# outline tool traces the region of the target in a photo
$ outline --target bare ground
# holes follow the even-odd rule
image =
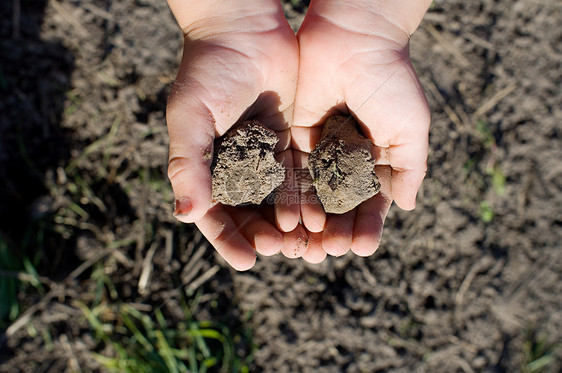
[[[260,258],[254,269],[240,274],[226,268],[194,227],[177,224],[171,215],[172,195],[166,179],[167,142],[165,124],[165,99],[179,62],[182,38],[164,2],[91,0],[15,1],[5,3],[0,20],[0,237],[18,259],[28,256],[39,273],[39,284],[19,275],[25,291],[19,294],[21,314],[0,336],[0,372],[96,371],[101,368],[90,352],[111,353],[96,342],[79,304],[107,303],[127,303],[147,312],[162,309],[171,325],[183,319],[180,302],[198,289],[201,295],[194,318],[219,321],[233,330],[252,328],[257,346],[252,371],[281,372],[365,372],[388,371],[469,372],[562,371],[562,281],[562,193],[562,150],[560,139],[562,116],[562,4],[544,1],[435,1],[412,40],[411,53],[433,111],[428,175],[413,213],[391,208],[380,249],[370,259],[345,256],[314,265],[281,257]],[[296,29],[306,7],[285,5],[290,20]],[[3,259],[2,268],[11,277],[22,272]],[[107,277],[115,292],[98,281],[100,272]],[[239,355],[252,351],[248,345],[239,345]]]

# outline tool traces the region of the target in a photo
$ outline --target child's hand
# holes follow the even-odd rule
[[[301,207],[303,223],[310,232],[322,232],[322,247],[330,255],[342,255],[350,249],[359,256],[371,255],[378,247],[384,220],[393,199],[399,207],[408,210],[414,209],[417,191],[425,175],[428,147],[429,109],[421,86],[410,62],[408,50],[409,39],[431,1],[356,1],[318,0],[312,2],[298,36],[300,52],[300,64],[293,125],[291,129],[295,160],[305,159],[320,137],[320,125],[327,115],[337,111],[351,113],[361,123],[364,134],[373,141],[377,166],[375,171],[383,183],[381,192],[352,211],[342,215],[325,215],[319,206],[305,204]]]
[[[287,167],[293,167],[288,125],[291,121],[298,69],[298,49],[296,39],[285,18],[279,2],[275,0],[249,1],[245,0],[203,1],[169,0],[169,4],[185,35],[184,53],[178,75],[168,101],[167,118],[170,141],[169,175],[176,199],[176,217],[183,222],[194,222],[226,261],[236,269],[243,270],[252,267],[255,261],[254,247],[259,252],[270,256],[283,248],[283,236],[279,230],[290,231],[297,225],[299,217],[299,205],[277,205],[275,211],[255,207],[233,208],[219,205],[212,206],[210,165],[212,158],[214,137],[222,135],[243,116],[251,116],[277,132],[280,139],[276,151]]]

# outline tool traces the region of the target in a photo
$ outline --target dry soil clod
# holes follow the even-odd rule
[[[352,117],[340,116],[331,116],[325,121],[320,140],[309,156],[308,165],[316,192],[326,212],[340,214],[350,211],[362,202],[377,194],[380,189],[380,183],[374,171],[375,161],[371,154],[372,142],[358,132],[357,123]]]
[[[259,204],[282,183],[285,177],[285,170],[283,165],[274,159],[274,149],[279,139],[275,133],[256,120],[251,120],[243,122],[230,130],[222,137],[216,140],[213,160],[211,168],[212,176],[212,195],[215,200],[224,204],[234,206],[246,204]]]

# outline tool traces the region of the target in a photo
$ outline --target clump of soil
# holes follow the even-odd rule
[[[375,161],[371,154],[372,142],[358,132],[357,123],[352,117],[338,116],[330,116],[324,124],[321,138],[314,150],[310,153],[308,162],[310,171],[317,194],[326,212],[340,214],[350,211],[362,202],[377,194],[380,189],[380,183],[374,171]]]
[[[212,174],[212,195],[215,200],[224,204],[234,206],[246,204],[259,204],[282,183],[285,177],[285,170],[282,164],[276,161],[274,157],[274,148],[279,140],[275,132],[267,128],[257,120],[243,122],[229,131],[222,137],[216,140],[214,156],[211,168]]]

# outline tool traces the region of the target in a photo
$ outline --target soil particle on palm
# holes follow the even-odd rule
[[[282,183],[285,177],[285,170],[282,164],[276,161],[274,157],[274,148],[279,140],[275,133],[256,120],[251,120],[243,122],[215,141],[215,152],[211,168],[212,174],[212,196],[218,202],[228,205],[234,206],[246,204],[259,204]]]
[[[375,161],[371,154],[372,142],[358,132],[357,123],[352,117],[338,116],[331,116],[325,121],[320,141],[310,154],[308,162],[310,171],[317,194],[326,212],[340,214],[350,211],[362,202],[377,194],[380,189],[380,183],[374,171]]]

